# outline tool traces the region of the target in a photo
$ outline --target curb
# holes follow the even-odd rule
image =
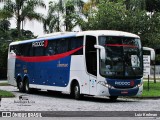
[[[157,96],[153,97],[128,97],[126,98],[138,99],[142,99],[146,100],[149,99],[156,100],[160,99],[160,96]]]
[[[8,83],[8,81],[6,80],[0,80],[0,83]]]

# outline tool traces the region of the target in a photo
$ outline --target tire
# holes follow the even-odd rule
[[[82,95],[80,93],[80,87],[78,83],[75,83],[73,87],[73,95],[76,100],[78,100],[82,99]]]
[[[20,92],[25,92],[24,85],[23,81],[20,79],[18,79],[17,84],[17,86]]]
[[[24,84],[24,88],[26,93],[31,93],[31,88],[29,88],[29,82],[28,78],[26,78]]]
[[[114,102],[117,100],[118,96],[109,96],[110,100]]]

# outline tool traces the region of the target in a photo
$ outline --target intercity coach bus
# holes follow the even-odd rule
[[[120,96],[134,96],[141,95],[143,90],[143,59],[142,48],[141,44],[140,37],[134,34],[120,31],[102,30],[97,30],[93,31],[71,32],[63,32],[45,35],[36,39],[27,40],[23,41],[12,42],[9,46],[8,55],[8,80],[9,84],[14,85],[18,87],[19,91],[28,93],[35,89],[44,89],[50,91],[56,91],[67,92],[74,96],[75,99],[80,99],[83,95],[100,96],[109,96],[111,100],[116,100]],[[150,57],[154,59],[153,51]]]

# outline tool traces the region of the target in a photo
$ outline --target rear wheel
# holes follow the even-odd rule
[[[24,84],[24,88],[26,93],[31,93],[31,88],[29,88],[29,82],[28,78],[26,78]]]
[[[109,96],[110,100],[112,101],[116,101],[118,97],[119,96]]]

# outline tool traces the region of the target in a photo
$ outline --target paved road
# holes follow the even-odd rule
[[[17,96],[14,98],[2,98],[1,104],[0,111],[73,111],[72,113],[74,114],[74,111],[121,111],[135,111],[137,114],[137,111],[147,111],[145,112],[152,111],[160,111],[160,99],[154,99],[142,100],[136,99],[122,98],[118,98],[118,102],[112,102],[106,97],[98,97],[94,98],[90,97],[86,97],[82,100],[79,101],[77,100],[72,99],[69,95],[65,94],[59,94],[49,93],[46,91],[40,91],[36,93],[32,94],[30,94],[20,93],[16,87],[10,86],[0,86],[1,91],[2,90],[6,90],[11,91]],[[20,98],[18,98],[22,95],[26,95],[21,97],[24,99],[29,99],[27,100],[20,100]],[[96,112],[95,113],[93,112],[94,116],[96,116]],[[111,115],[112,113],[114,117],[114,115],[112,112]],[[62,113],[57,113],[60,114]]]

